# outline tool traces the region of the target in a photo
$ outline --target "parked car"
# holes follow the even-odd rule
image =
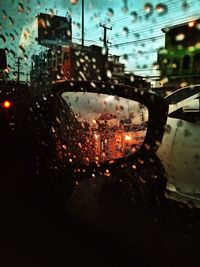
[[[179,89],[164,98],[169,105],[169,110],[165,133],[162,140],[161,144],[156,153],[164,166],[167,180],[167,187],[166,196],[181,202],[193,204],[200,207],[200,85],[189,86]]]

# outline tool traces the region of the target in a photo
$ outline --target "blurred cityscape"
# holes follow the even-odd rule
[[[151,88],[159,94],[165,95],[168,90],[172,91],[180,87],[192,84],[199,83],[200,79],[200,19],[190,21],[170,27],[161,29],[165,34],[165,47],[158,50],[157,60],[160,72],[160,76],[155,79],[153,84],[145,77],[126,72],[124,64],[120,62],[120,56],[110,54],[108,46],[107,30],[111,30],[104,24],[99,25],[104,29],[103,47],[94,44],[89,46],[84,45],[84,34],[82,37],[82,44],[72,43],[72,18],[69,16],[63,17],[50,14],[41,13],[37,15],[38,34],[37,43],[44,47],[44,51],[37,54],[33,54],[31,58],[31,68],[27,75],[27,83],[31,85],[36,83],[42,85],[49,82],[59,80],[71,80],[86,81],[91,80],[106,81],[114,83],[130,85],[137,88]],[[7,50],[2,48],[0,51],[0,77],[1,81],[9,81],[9,68],[7,65]],[[21,66],[21,57],[17,57],[15,65],[15,79],[19,84],[22,75]]]

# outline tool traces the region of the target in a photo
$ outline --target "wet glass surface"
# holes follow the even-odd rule
[[[199,121],[200,97],[200,0],[159,1],[98,0],[26,0],[22,1],[8,0],[0,2],[0,132],[1,152],[0,156],[1,172],[3,220],[8,233],[7,211],[12,210],[11,220],[13,229],[18,232],[15,226],[16,209],[21,220],[17,225],[22,225],[27,219],[26,210],[34,211],[32,204],[36,205],[35,218],[40,219],[40,212],[46,212],[64,223],[64,227],[71,220],[70,228],[73,234],[79,236],[101,251],[119,265],[133,265],[137,262],[157,266],[198,266],[200,189],[200,125]],[[156,114],[159,107],[154,105],[153,98],[148,98],[147,106],[138,101],[144,93],[152,92],[161,97],[170,105],[166,122],[158,113],[155,121],[150,120],[152,113]],[[95,81],[113,83],[110,95],[105,95],[102,86],[98,94],[84,92],[81,83],[88,82],[95,87]],[[80,82],[77,92],[63,92],[55,105],[54,99],[55,95],[51,90],[54,85],[68,81],[71,87],[75,81]],[[80,178],[79,169],[74,172],[73,165],[77,163],[89,164],[94,162],[98,168],[102,167],[101,175],[95,176],[92,168],[90,177]],[[114,85],[126,85],[130,93],[138,94],[136,101],[118,97]],[[113,173],[102,163],[125,158]],[[154,140],[153,128],[164,134],[162,140]],[[140,152],[150,128],[152,133],[141,154]],[[134,162],[128,165],[128,156],[138,154]],[[25,241],[27,232],[21,227]],[[21,197],[26,199],[23,208]],[[14,210],[12,203],[19,203]],[[27,224],[34,226],[34,219]],[[154,125],[161,125],[159,131]],[[58,217],[59,212],[65,216]],[[149,111],[146,107],[153,106]],[[55,267],[58,260],[54,259]]]
[[[73,161],[77,161],[82,163],[95,162],[101,162],[118,159],[134,153],[139,150],[145,139],[147,129],[148,117],[148,109],[140,103],[136,101],[104,94],[90,93],[74,93],[66,92],[62,94],[60,104],[60,127],[62,142],[62,146],[65,147],[65,154],[70,156],[71,159],[75,157]]]

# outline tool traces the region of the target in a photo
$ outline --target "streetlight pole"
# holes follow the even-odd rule
[[[82,51],[84,47],[84,0],[82,0]]]

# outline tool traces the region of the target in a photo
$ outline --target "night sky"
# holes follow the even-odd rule
[[[107,30],[107,36],[110,43],[109,53],[121,56],[121,61],[126,64],[126,70],[135,74],[149,76],[159,74],[156,70],[157,50],[164,45],[164,33],[160,30],[164,27],[177,24],[200,17],[200,0],[169,0],[161,1],[151,0],[147,1],[141,0],[85,0],[85,45],[89,45],[94,44],[102,46],[104,44],[98,39],[103,37],[103,28],[98,25],[104,23],[113,30]],[[81,0],[59,0],[55,1],[43,0],[26,0],[22,1],[10,0],[5,1],[0,0],[0,48],[7,48],[8,56],[8,62],[11,68],[11,73],[14,69],[14,63],[15,57],[22,56],[23,65],[25,75],[29,71],[30,61],[30,55],[40,52],[44,48],[38,44],[36,40],[37,34],[36,15],[41,12],[55,14],[65,17],[67,13],[71,15],[73,23],[72,30],[73,42],[77,43],[81,43]]]

